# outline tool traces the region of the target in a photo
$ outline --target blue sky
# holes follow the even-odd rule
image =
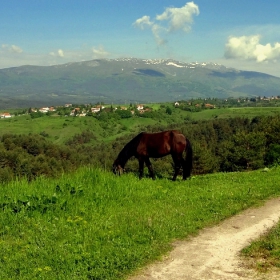
[[[191,1],[169,0],[34,0],[5,0],[0,9],[0,68],[4,68],[23,65],[50,65],[101,58],[109,58],[132,57],[149,59],[170,58],[186,62],[213,62],[243,70],[257,71],[271,74],[280,77],[280,1],[276,0],[199,0]]]

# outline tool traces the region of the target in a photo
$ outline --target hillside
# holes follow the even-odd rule
[[[213,64],[183,63],[171,60],[149,60],[129,58],[128,59],[96,60],[70,63],[52,66],[24,66],[4,69],[0,69],[0,109],[26,107],[70,103],[94,103],[99,102],[112,103],[133,103],[137,102],[144,103],[162,101],[160,102],[197,98],[215,97],[222,98],[232,97],[269,96],[275,96],[280,95],[280,78],[257,72],[241,71],[227,68],[221,65]]]

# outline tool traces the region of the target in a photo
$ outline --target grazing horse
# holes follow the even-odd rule
[[[143,176],[144,164],[145,163],[149,170],[149,176],[155,179],[154,171],[149,158],[160,158],[170,154],[174,162],[175,167],[173,179],[171,180],[175,181],[181,167],[183,168],[183,180],[190,176],[192,168],[192,149],[191,145],[189,141],[183,134],[178,131],[174,130],[169,131],[154,133],[145,133],[143,132],[139,134],[124,146],[124,147],[120,152],[117,158],[113,164],[113,172],[120,175],[123,171],[125,165],[128,160],[133,156],[138,159],[139,163],[139,176],[140,180]],[[184,150],[186,153],[186,159],[183,158],[183,154]]]

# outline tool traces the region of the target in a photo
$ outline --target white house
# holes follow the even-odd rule
[[[106,108],[103,106],[98,105],[98,106],[91,108],[91,112],[94,113],[96,113],[100,111],[100,110]]]
[[[42,107],[44,108],[40,108],[39,110],[41,113],[45,113],[49,112],[49,107]]]
[[[144,109],[144,105],[140,104],[138,105],[137,106],[137,110],[139,110],[139,111]]]
[[[0,113],[0,118],[11,118],[11,117],[10,113],[6,112],[2,113]]]

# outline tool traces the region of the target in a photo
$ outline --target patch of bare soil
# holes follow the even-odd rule
[[[162,261],[151,265],[139,272],[138,275],[131,277],[130,280],[160,279],[161,280],[181,280],[185,279],[190,280],[230,280],[234,279],[249,280],[273,280],[280,279],[280,270],[273,271],[265,273],[258,273],[250,269],[246,268],[246,265],[239,256],[239,252],[245,247],[276,224],[280,218],[280,198],[270,200],[260,207],[249,209],[239,214],[224,221],[215,227],[207,228],[201,231],[198,236],[192,238],[185,241],[179,241],[174,243],[174,249]]]

